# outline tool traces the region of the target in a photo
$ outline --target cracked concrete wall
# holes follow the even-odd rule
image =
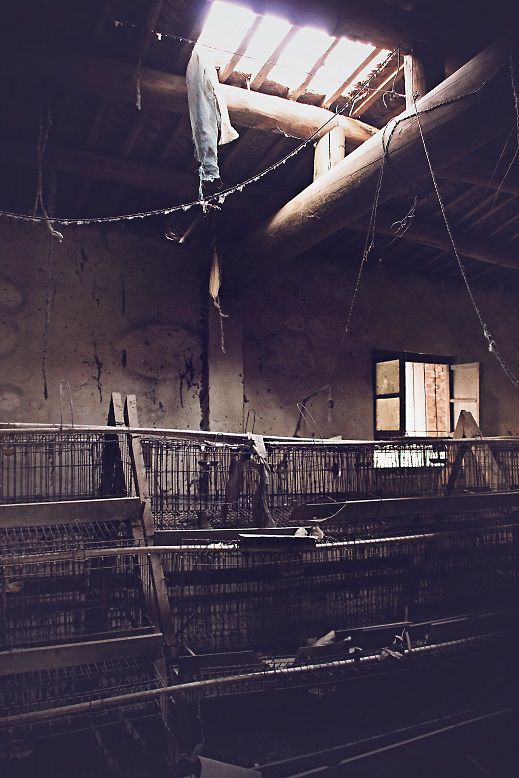
[[[46,361],[44,355],[48,278],[48,234],[45,226],[4,222],[0,227],[0,421],[60,422],[59,381],[70,382],[75,423],[105,423],[111,391],[136,394],[141,423],[148,425],[199,429],[201,416],[199,395],[201,340],[199,271],[196,256],[162,239],[144,239],[124,231],[104,231],[91,227],[64,229],[64,243],[53,242]],[[71,419],[67,389],[63,398],[64,421]],[[44,367],[49,399],[44,398]]]
[[[311,415],[301,429],[303,435],[325,436],[338,434],[351,439],[372,439],[373,433],[372,349],[383,349],[455,356],[458,362],[481,362],[481,427],[485,435],[519,434],[519,392],[506,378],[493,355],[489,352],[466,292],[461,285],[396,275],[373,262],[363,277],[349,332],[345,339],[333,388],[333,410],[328,408],[328,392],[324,389],[306,403]],[[299,413],[296,404],[329,382],[342,334],[355,280],[359,257],[345,258],[342,268],[323,261],[297,260],[276,275],[255,284],[243,304],[246,311],[244,335],[244,385],[245,407],[256,410],[256,432],[294,435]],[[519,326],[519,313],[514,292],[503,289],[479,289],[475,290],[483,315],[512,369],[519,374],[519,345],[515,336]]]

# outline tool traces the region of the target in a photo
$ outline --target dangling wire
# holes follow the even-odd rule
[[[54,229],[43,200],[43,161],[47,144],[49,132],[52,122],[50,104],[48,104],[46,116],[44,122],[43,115],[43,110],[40,106],[40,120],[37,153],[37,187],[34,207],[33,212],[33,218],[37,217],[39,208],[45,220],[51,237],[57,239],[61,242],[64,236],[58,231]]]
[[[483,331],[483,334],[487,342],[489,351],[493,353],[506,376],[516,388],[519,388],[519,378],[513,372],[501,354],[493,337],[483,318],[468,279],[464,264],[458,251],[456,245],[435,175],[425,139],[420,119],[420,113],[417,109],[416,103],[413,96],[413,103],[421,139],[434,188],[451,245],[470,299]],[[512,69],[512,86],[515,95],[515,87]],[[518,141],[519,139],[519,111],[518,113]]]

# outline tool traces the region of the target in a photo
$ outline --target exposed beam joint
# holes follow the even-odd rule
[[[379,205],[407,190],[408,185],[422,181],[430,176],[418,125],[412,112],[404,112],[376,135],[351,153],[326,174],[315,181],[254,231],[232,251],[236,263],[231,281],[234,288],[241,282],[248,280],[256,268],[264,274],[267,265],[292,258],[316,245],[324,239],[369,213],[386,151],[393,163],[385,166],[384,183],[379,200]],[[422,111],[421,124],[430,154],[437,167],[449,165],[497,135],[511,114],[512,102],[501,88],[507,75],[505,69],[512,43],[505,39],[488,48],[418,101],[417,108]],[[496,74],[487,88],[482,87],[492,74]],[[388,152],[387,145],[389,132],[392,140]]]

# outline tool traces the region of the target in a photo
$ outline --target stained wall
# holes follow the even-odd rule
[[[70,382],[75,423],[105,423],[111,391],[136,394],[143,424],[199,429],[201,418],[200,396],[201,328],[200,293],[197,258],[160,237],[144,239],[125,231],[64,227],[64,243],[53,242],[50,257],[46,226],[5,222],[0,225],[0,421],[60,421],[60,381]],[[70,404],[66,384],[63,393],[63,417],[70,420]]]

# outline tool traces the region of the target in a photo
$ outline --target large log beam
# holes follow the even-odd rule
[[[56,55],[40,52],[34,58],[27,58],[18,53],[4,49],[0,53],[1,70],[8,78],[25,81],[36,88],[48,91],[49,87],[74,91],[82,91],[115,101],[136,103],[136,71],[134,66],[123,62],[68,53]],[[235,124],[258,130],[268,131],[305,140],[317,132],[316,139],[323,136],[334,127],[341,127],[350,145],[358,146],[374,134],[376,129],[356,119],[334,113],[326,109],[262,93],[222,84],[231,119]],[[184,77],[142,67],[140,71],[140,87],[142,107],[146,109],[156,109],[186,114],[188,110],[186,82]]]
[[[235,247],[233,253],[235,261],[233,285],[244,280],[255,267],[265,272],[265,264],[293,258],[371,211],[384,154],[384,146],[391,135],[389,151],[390,164],[385,165],[384,182],[380,197],[382,203],[406,190],[408,185],[430,177],[416,118],[411,110],[391,121],[387,127],[354,151],[327,173],[315,181]],[[444,166],[469,153],[500,131],[512,105],[508,72],[504,72],[511,46],[509,42],[500,42],[482,52],[416,103],[418,110],[428,112],[421,115],[421,122],[433,164]],[[497,70],[501,71],[489,85],[477,91]]]
[[[519,249],[509,245],[490,240],[464,232],[460,233],[454,228],[453,230],[457,248],[460,255],[489,264],[519,270]],[[414,221],[401,237],[402,240],[408,241],[435,248],[452,253],[452,247],[445,229],[428,226]],[[392,236],[396,236],[392,227],[396,218],[378,214],[375,227],[377,233]],[[368,224],[359,223],[351,226],[365,233]]]

